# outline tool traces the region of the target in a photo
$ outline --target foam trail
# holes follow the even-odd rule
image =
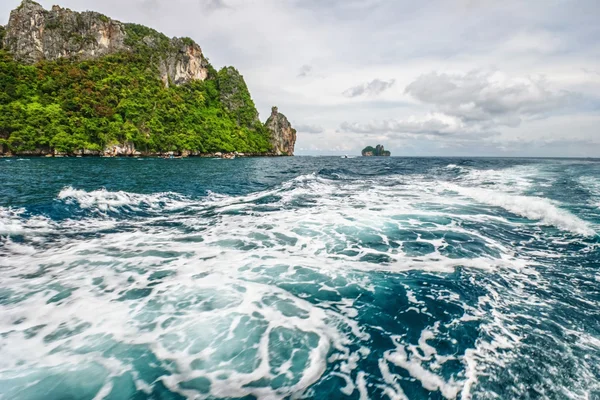
[[[550,201],[544,198],[529,196],[514,195],[487,189],[471,187],[465,187],[453,184],[447,183],[443,186],[450,190],[471,198],[479,202],[494,206],[500,207],[515,214],[534,220],[538,220],[545,225],[553,226],[577,234],[587,236],[592,236],[596,235],[595,230],[586,222],[565,210],[559,208]]]
[[[77,204],[84,209],[93,209],[102,213],[109,212],[117,212],[124,207],[128,207],[135,211],[139,211],[144,209],[163,210],[173,210],[187,206],[191,203],[184,197],[178,194],[174,193],[138,194],[121,191],[115,192],[108,191],[104,189],[88,192],[70,187],[66,187],[58,194],[57,198],[68,204]]]
[[[53,201],[27,209],[0,208],[0,398],[50,399],[67,392],[78,398],[161,398],[180,395],[186,398],[242,398],[248,395],[259,399],[322,398],[481,398],[500,387],[517,394],[523,385],[539,388],[550,398],[586,398],[595,394],[594,380],[600,360],[600,340],[590,327],[597,318],[597,240],[592,225],[577,215],[579,203],[571,214],[549,199],[524,195],[555,178],[540,165],[503,169],[488,159],[484,164],[488,169],[451,165],[443,171],[426,161],[410,161],[411,172],[422,162],[427,165],[415,174],[389,174],[389,165],[367,178],[346,159],[343,168],[331,168],[332,160],[310,160],[309,165],[266,189],[227,195],[210,192],[211,185],[198,189],[198,196],[150,190],[148,194],[64,187]],[[230,180],[237,180],[235,163],[230,163]],[[312,166],[324,162],[319,174]]]

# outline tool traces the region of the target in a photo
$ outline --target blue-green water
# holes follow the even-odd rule
[[[600,399],[600,162],[592,160],[553,160],[356,158],[352,159],[298,157],[226,160],[46,159],[0,159],[0,399],[180,399],[184,398],[451,399]]]

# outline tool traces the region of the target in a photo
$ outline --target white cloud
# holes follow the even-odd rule
[[[435,110],[449,116],[456,117],[467,124],[479,125],[483,128],[492,128],[500,126],[516,127],[525,119],[543,117],[553,113],[557,113],[566,108],[569,103],[575,97],[570,92],[556,92],[551,90],[547,81],[542,78],[523,78],[519,79],[509,78],[504,74],[497,72],[472,71],[464,74],[449,74],[433,72],[421,76],[405,88],[407,93],[427,105],[434,106]]]
[[[316,125],[311,125],[297,124],[293,126],[299,133],[303,133],[316,134],[323,133],[324,130],[322,126]]]
[[[405,134],[432,135],[448,135],[461,132],[461,122],[455,118],[448,117],[444,115],[431,115],[423,118],[411,117],[404,119],[375,120],[367,123],[343,122],[340,126],[340,130],[343,132],[366,134],[384,134],[388,133]]]

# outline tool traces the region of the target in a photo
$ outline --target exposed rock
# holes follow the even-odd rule
[[[44,147],[46,148],[41,148],[33,150],[25,151],[20,151],[15,155],[22,156],[44,156],[52,153],[51,149],[48,147]]]
[[[20,6],[11,12],[9,22],[6,29],[5,44],[17,60],[27,63],[33,63],[43,60],[53,60],[64,57],[79,56],[83,58],[93,58],[120,51],[128,50],[124,43],[125,39],[125,30],[124,25],[95,12],[88,12],[78,13],[56,6],[51,11],[47,11],[40,5],[30,0],[24,0]]]
[[[259,122],[259,116],[254,103],[251,97],[247,86],[242,75],[233,67],[225,67],[218,72],[218,82],[220,94],[220,100],[227,110],[228,110],[236,117],[238,125],[243,126],[253,126]]]
[[[80,155],[89,156],[97,156],[101,155],[100,151],[87,149],[83,149],[80,153]]]
[[[277,155],[286,155],[291,156],[294,154],[294,150],[296,139],[296,130],[292,128],[291,124],[283,114],[279,113],[277,107],[273,107],[271,115],[265,124],[271,135],[271,143],[273,147],[273,152]]]
[[[388,151],[386,151],[383,145],[377,145],[374,149],[371,145],[362,150],[362,156],[391,156],[391,153]]]
[[[133,144],[134,143],[124,143],[126,144],[121,144],[109,146],[106,147],[104,151],[104,156],[118,157],[119,156],[132,156],[142,154],[137,152]]]
[[[161,75],[161,79],[167,87],[171,83],[178,85],[184,84],[193,80],[199,80],[204,81],[208,76],[208,62],[203,56],[201,48],[195,43],[186,44],[182,39],[175,38],[171,40],[170,50],[164,59],[159,62],[159,70]]]
[[[18,61],[31,64],[44,60],[52,61],[60,58],[75,57],[82,59],[92,59],[111,54],[136,51],[134,39],[128,31],[127,25],[95,12],[75,12],[55,5],[49,12],[40,5],[30,0],[23,0],[22,4],[11,13],[5,36],[2,42]],[[208,76],[208,62],[204,57],[201,49],[194,41],[175,38],[171,40],[164,38],[170,43],[166,46],[160,46],[153,36],[143,37],[140,43],[149,48],[155,47],[161,52],[157,65],[162,80],[167,86],[171,83],[179,85],[195,80],[205,80]]]

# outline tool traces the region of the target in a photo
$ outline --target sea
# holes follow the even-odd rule
[[[234,159],[0,158],[0,399],[54,400],[137,399],[600,399],[600,160],[576,159],[283,157]]]

